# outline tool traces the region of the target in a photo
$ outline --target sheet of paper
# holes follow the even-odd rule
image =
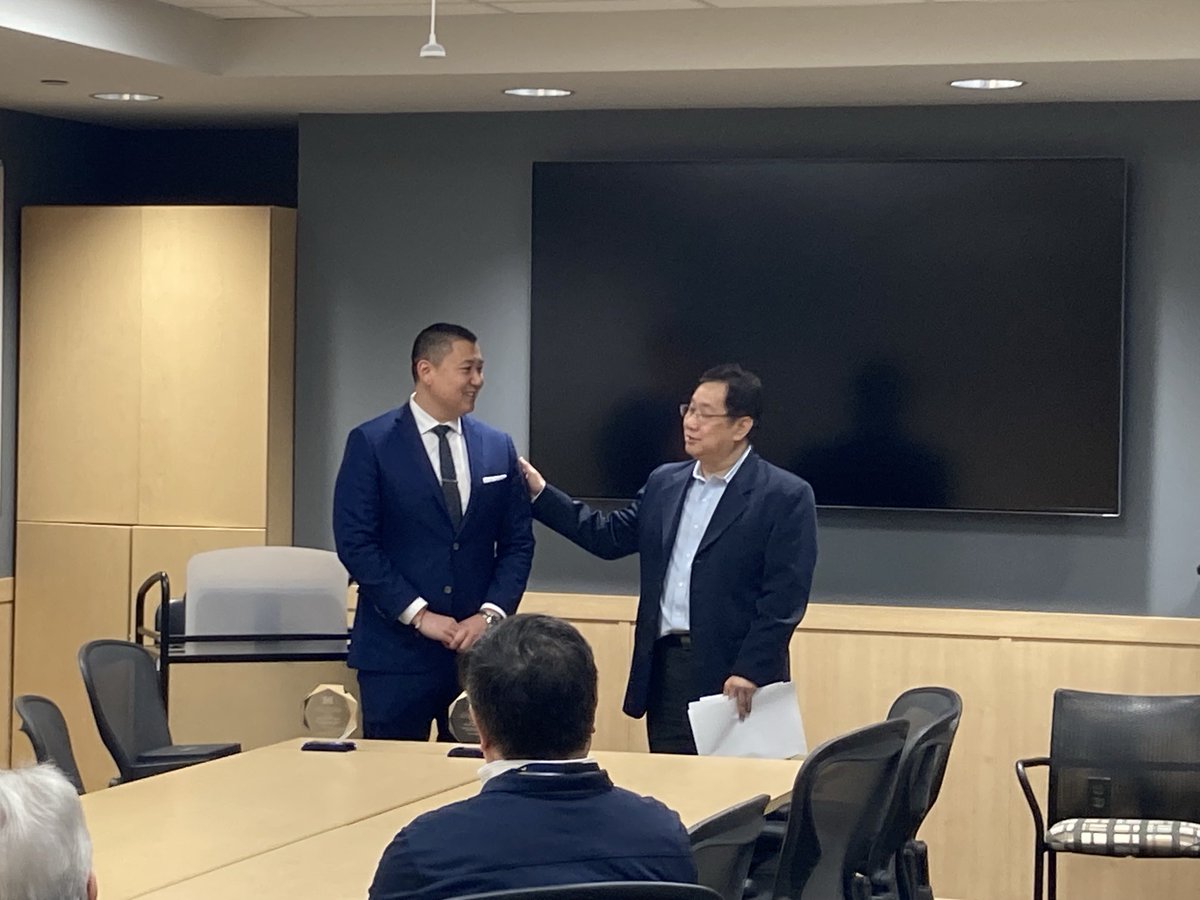
[[[751,711],[745,720],[739,720],[735,701],[723,695],[710,695],[690,703],[688,713],[698,753],[704,755],[768,758],[787,758],[807,754],[807,748],[797,696],[791,681],[764,686],[754,694]]]

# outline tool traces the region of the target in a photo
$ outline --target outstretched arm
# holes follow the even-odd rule
[[[594,510],[584,503],[575,500],[546,482],[536,468],[522,458],[520,463],[532,503],[533,517],[590,553],[605,559],[616,559],[638,552],[638,513],[645,488],[641,490],[634,501],[622,509],[608,513]]]

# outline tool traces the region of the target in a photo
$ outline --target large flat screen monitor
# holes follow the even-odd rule
[[[766,409],[753,443],[763,457],[806,478],[824,506],[1107,515],[1119,513],[1120,492],[1126,170],[1117,159],[536,163],[533,170],[531,456],[547,478],[577,497],[614,500],[633,497],[655,465],[684,458],[678,409],[702,371],[720,362],[739,362],[762,377]]]

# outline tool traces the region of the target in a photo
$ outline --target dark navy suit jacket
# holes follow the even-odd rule
[[[485,783],[479,795],[421,815],[399,833],[383,853],[369,893],[370,900],[431,900],[512,888],[606,881],[666,881],[695,883],[697,876],[688,836],[677,815],[658,801],[613,786],[607,775],[594,764],[574,763],[565,765],[531,764],[522,769],[499,774]]]
[[[349,435],[334,494],[333,527],[339,557],[358,585],[358,603],[351,636],[348,664],[357,669],[384,672],[454,671],[455,654],[398,622],[398,617],[418,596],[424,598],[432,611],[460,620],[477,612],[483,602],[493,603],[509,614],[514,613],[525,589],[534,548],[529,501],[510,437],[466,415],[460,418],[472,482],[469,501],[457,530],[452,526],[439,481],[426,452],[408,403],[355,428]]]
[[[724,492],[700,543],[691,571],[690,628],[694,666],[693,698],[721,692],[728,675],[740,675],[760,686],[789,679],[789,641],[806,608],[817,554],[815,509],[812,489],[804,480],[769,463],[751,451]],[[663,584],[695,462],[659,466],[630,505],[612,513],[597,512],[548,485],[533,505],[534,517],[588,551],[607,559],[640,553],[640,592],[631,669],[624,705],[626,714],[639,718],[646,712],[654,641],[658,638]]]

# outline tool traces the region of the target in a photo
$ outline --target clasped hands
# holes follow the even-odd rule
[[[458,652],[465,652],[486,630],[487,624],[481,615],[477,613],[460,621],[448,616],[435,613],[426,607],[419,612],[413,624],[417,631],[426,638],[437,641],[448,649]]]

